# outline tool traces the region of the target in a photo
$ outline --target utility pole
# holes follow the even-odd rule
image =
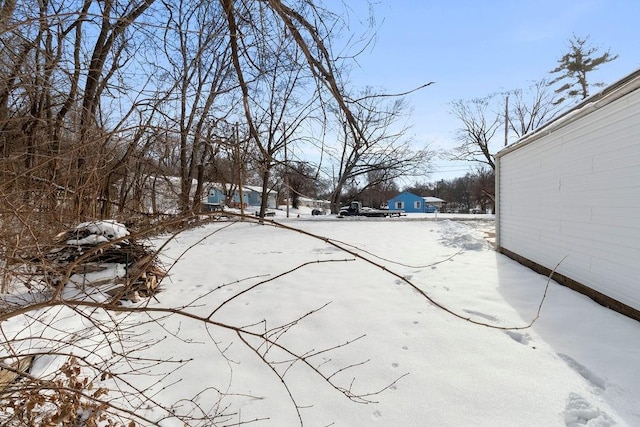
[[[239,165],[239,178],[238,182],[239,188],[240,208],[242,217],[241,218],[242,221],[244,218],[244,207],[243,184],[243,164],[241,155],[239,135],[238,122],[235,122],[235,144],[237,152],[237,156]]]
[[[508,132],[509,116],[508,103],[509,99],[509,95],[507,93],[505,101],[505,118],[504,139],[504,146],[507,146],[508,142]]]
[[[287,201],[286,206],[286,216],[288,219],[290,215],[289,210],[290,199],[289,178],[289,172],[287,156],[287,145],[286,128],[285,126],[284,139],[284,155],[285,175],[285,179],[286,197]]]

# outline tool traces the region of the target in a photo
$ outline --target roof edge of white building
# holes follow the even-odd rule
[[[587,98],[558,116],[552,119],[536,130],[524,136],[514,143],[504,148],[497,153],[494,157],[498,158],[512,151],[516,150],[568,125],[586,115],[640,88],[640,68],[632,73],[626,76],[597,93]]]

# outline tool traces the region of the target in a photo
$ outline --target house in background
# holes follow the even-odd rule
[[[179,212],[178,202],[181,194],[181,178],[176,176],[154,175],[148,175],[143,178],[143,190],[139,200],[140,206],[139,210],[155,214],[175,214]],[[197,183],[193,181],[190,191],[191,196],[196,193]]]
[[[253,207],[258,207],[261,205],[262,197],[262,186],[256,186],[244,185],[243,188],[243,197],[245,200],[247,205]],[[267,197],[267,207],[271,209],[276,208],[276,194],[273,190],[268,190]],[[238,196],[238,203],[239,201],[239,194]]]
[[[318,209],[324,211],[330,210],[330,201],[326,200],[316,199],[304,197],[299,197],[298,200],[299,205],[313,209]]]
[[[407,213],[432,213],[437,212],[445,201],[441,199],[433,197],[425,197],[416,195],[410,192],[403,192],[388,200],[387,203],[388,208],[392,210],[403,210]]]
[[[441,210],[444,203],[446,203],[445,200],[436,197],[432,197],[428,196],[429,197],[423,197],[425,204],[425,212],[429,213],[433,213]]]
[[[240,192],[235,188],[230,201],[226,195],[229,193],[230,188],[229,184],[218,184],[214,183],[208,185],[207,196],[205,203],[205,210],[217,210],[221,209],[226,205],[230,207],[240,207]],[[262,198],[262,188],[258,186],[243,186],[242,198],[245,208],[252,207],[260,207]],[[269,190],[267,202],[267,208],[276,208],[276,193]]]
[[[223,209],[225,205],[226,197],[221,188],[223,187],[211,184],[208,187],[206,201],[203,202],[203,210],[208,211],[218,211]]]
[[[640,69],[594,95],[496,155],[496,246],[497,250],[545,275],[553,273],[554,280],[586,295],[604,305],[640,321]]]

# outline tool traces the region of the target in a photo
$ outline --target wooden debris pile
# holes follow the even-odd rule
[[[134,240],[124,225],[111,220],[104,220],[79,224],[75,228],[59,234],[56,238],[55,246],[47,255],[47,263],[54,272],[53,276],[81,283],[84,290],[100,288],[115,300],[130,300],[137,301],[142,298],[147,298],[159,291],[159,283],[167,274],[158,259],[157,254],[152,248]]]
[[[33,362],[34,356],[29,355],[29,356],[20,357],[14,362],[4,367],[0,366],[0,395],[13,391],[10,388],[23,373],[27,372]]]

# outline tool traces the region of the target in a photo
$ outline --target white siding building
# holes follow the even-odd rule
[[[640,69],[583,102],[548,124],[496,154],[496,246],[499,251],[544,274],[549,274],[557,265],[555,280],[587,295],[605,305],[640,321]]]

